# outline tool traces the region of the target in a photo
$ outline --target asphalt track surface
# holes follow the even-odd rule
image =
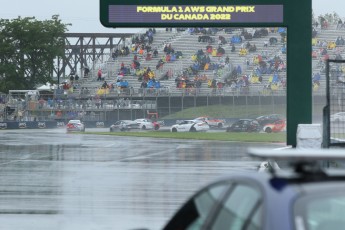
[[[13,230],[73,230],[78,229],[91,230],[101,229],[110,230],[134,229],[143,227],[155,230],[161,229],[167,221],[188,197],[207,183],[220,176],[240,171],[243,172],[256,170],[260,162],[250,158],[246,154],[246,149],[253,146],[274,148],[285,147],[280,144],[270,144],[188,140],[163,139],[74,134],[67,134],[65,129],[47,129],[43,130],[0,130],[0,229]],[[94,129],[91,131],[104,131],[109,129]]]

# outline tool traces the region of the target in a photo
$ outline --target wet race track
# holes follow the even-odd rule
[[[161,229],[167,221],[186,199],[205,184],[222,175],[245,170],[255,170],[260,162],[249,158],[245,153],[248,146],[254,146],[276,148],[283,147],[285,144],[268,144],[207,141],[161,139],[73,134],[66,134],[65,129],[50,129],[46,130],[0,130],[0,229],[15,230],[44,230],[48,229],[59,230],[84,229],[82,230],[111,229],[118,230],[144,227],[155,230]],[[102,132],[106,129],[94,129]]]

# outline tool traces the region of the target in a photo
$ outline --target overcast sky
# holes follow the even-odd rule
[[[72,23],[73,25],[68,28],[69,32],[80,33],[97,33],[120,32],[113,29],[103,27],[99,21],[99,0],[0,0],[0,17],[4,19],[11,19],[19,17],[17,16],[26,17],[34,16],[39,20],[50,19],[52,15],[56,14],[60,15],[60,19],[62,19],[63,23]],[[343,19],[345,16],[345,0],[313,0],[313,8],[315,15],[337,12]],[[129,31],[130,33],[133,29],[121,29],[121,32]]]

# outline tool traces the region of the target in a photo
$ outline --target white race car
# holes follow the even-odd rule
[[[67,133],[68,132],[74,131],[81,132],[85,132],[85,125],[79,120],[70,120],[66,126]]]
[[[140,119],[137,119],[133,121],[139,124],[139,128],[143,130],[150,129],[150,130],[154,129],[154,125],[152,121],[152,120],[144,118]]]
[[[209,126],[220,128],[224,127],[225,123],[225,120],[221,119],[215,118],[204,116],[203,117],[199,117],[194,119],[194,121],[202,121],[206,122]]]
[[[184,120],[182,121],[181,121],[177,124],[173,125],[170,130],[172,132],[199,132],[203,131],[205,132],[209,130],[209,126],[206,122],[190,120]]]

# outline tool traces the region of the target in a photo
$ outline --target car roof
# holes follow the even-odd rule
[[[81,121],[79,120],[69,120],[68,124],[69,123],[81,123]]]
[[[250,156],[262,159],[277,160],[286,160],[290,162],[294,162],[293,166],[289,168],[271,170],[267,170],[263,172],[251,171],[234,173],[220,177],[214,182],[217,183],[224,181],[245,182],[257,184],[264,192],[269,197],[288,189],[289,196],[295,196],[304,192],[314,193],[319,193],[322,187],[322,192],[331,192],[332,188],[345,188],[345,170],[341,169],[331,169],[327,168],[317,169],[303,169],[302,167],[304,163],[313,162],[319,162],[320,159],[340,159],[344,161],[345,157],[342,150],[334,151],[329,151],[317,150],[312,153],[300,150],[267,150],[268,152],[262,149],[249,149],[248,152]],[[281,198],[282,194],[277,196]]]
[[[283,118],[284,116],[281,114],[265,114],[267,115],[262,115],[257,117],[256,119],[268,117],[274,117],[275,116]]]
[[[130,120],[119,120],[126,123],[134,123],[134,121]]]
[[[339,160],[344,161],[345,159],[344,151],[340,149],[287,149],[279,150],[252,148],[248,148],[248,154],[255,158],[258,158],[262,160],[266,160],[271,163],[267,171],[271,173],[273,176],[277,176],[281,177],[281,174],[289,171],[294,177],[298,177],[302,180],[305,181],[312,180],[310,181],[336,180],[340,180],[345,181],[345,170],[336,170],[326,167],[319,162],[331,161],[335,161]],[[271,164],[273,162],[278,162],[283,161],[287,162],[290,166],[289,170],[281,170]],[[283,176],[287,178],[289,177]]]
[[[280,160],[300,161],[311,160],[328,160],[332,159],[337,160],[345,160],[345,155],[343,150],[339,149],[298,149],[288,148],[280,150],[276,150],[261,148],[248,148],[247,153],[252,156],[263,159]]]
[[[140,118],[138,119],[133,120],[135,121],[150,121],[150,119],[146,118]]]

